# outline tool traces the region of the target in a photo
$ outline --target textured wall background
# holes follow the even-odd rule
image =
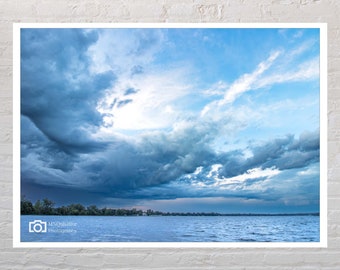
[[[1,192],[0,203],[0,269],[174,269],[307,269],[340,269],[340,127],[340,0],[266,0],[262,1],[226,0],[138,0],[131,1],[115,0],[24,0],[0,0],[0,123],[0,188]],[[84,249],[80,248],[58,249],[12,249],[12,90],[12,22],[294,22],[328,22],[328,249],[306,248],[282,249],[141,249]]]

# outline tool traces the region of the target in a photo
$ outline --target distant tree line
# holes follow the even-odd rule
[[[54,207],[55,203],[47,198],[41,200],[37,200],[34,205],[31,201],[24,198],[21,201],[21,214],[24,215],[74,215],[107,216],[198,216],[205,215],[205,216],[212,215],[210,216],[222,215],[217,213],[176,213],[164,212],[156,211],[149,209],[145,211],[135,208],[131,209],[114,209],[105,207],[103,208],[98,208],[97,206],[93,205],[86,207],[79,203],[75,204],[71,204],[67,206]]]
[[[56,203],[46,198],[41,200],[37,200],[34,204],[30,201],[24,198],[21,201],[21,214],[24,215],[82,215],[105,216],[136,216],[145,214],[142,210],[132,209],[123,209],[101,208],[96,207],[98,206],[92,205],[86,207],[79,203],[75,204],[71,204],[66,206],[54,207]],[[149,209],[146,214],[150,214]]]
[[[41,200],[37,200],[34,204],[30,201],[24,197],[21,200],[21,215],[72,215],[95,216],[276,216],[299,215],[315,215],[319,216],[319,213],[308,213],[286,214],[244,214],[240,213],[234,214],[224,214],[212,212],[208,213],[204,212],[188,212],[184,213],[180,212],[166,212],[156,211],[149,209],[145,211],[135,208],[131,209],[114,209],[105,207],[103,208],[99,208],[95,205],[91,205],[86,207],[79,203],[66,206],[54,207],[56,203],[46,198]]]

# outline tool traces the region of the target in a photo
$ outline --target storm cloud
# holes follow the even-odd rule
[[[90,60],[87,54],[88,47],[98,40],[98,35],[92,31],[80,31],[76,29],[40,29],[33,31],[26,29],[22,29],[21,38],[22,47],[21,52],[21,113],[30,119],[33,124],[50,140],[56,143],[66,152],[86,152],[90,150],[95,151],[102,147],[103,143],[92,139],[91,134],[102,122],[101,114],[95,109],[99,98],[103,95],[105,90],[113,84],[116,76],[111,72],[100,73],[96,74],[89,71]]]
[[[241,174],[250,169],[258,167],[267,168],[274,167],[281,170],[300,168],[305,167],[312,163],[319,162],[319,133],[316,131],[301,134],[299,138],[294,138],[294,135],[287,135],[281,138],[276,138],[270,141],[247,148],[253,155],[245,160],[242,157],[244,152],[236,151],[222,156],[221,159],[223,166],[219,171],[220,175],[226,177],[232,177]]]

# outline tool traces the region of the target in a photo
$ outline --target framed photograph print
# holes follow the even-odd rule
[[[13,239],[15,247],[327,247],[327,125],[326,121],[327,85],[327,24],[14,24],[14,109]]]

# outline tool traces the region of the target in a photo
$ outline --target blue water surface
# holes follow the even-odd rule
[[[29,215],[21,217],[21,242],[28,242],[320,242],[319,216],[123,216],[38,216]]]

